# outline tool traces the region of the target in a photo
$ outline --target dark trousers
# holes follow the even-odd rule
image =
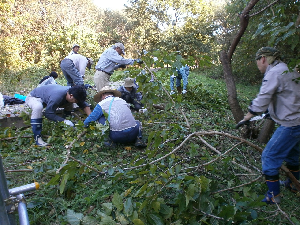
[[[123,99],[128,103],[133,104],[134,107],[130,107],[136,111],[140,111],[138,110],[141,109],[143,106],[143,104],[133,99],[130,94],[127,94],[123,93],[121,97]]]

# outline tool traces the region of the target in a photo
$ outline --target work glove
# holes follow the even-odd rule
[[[272,119],[270,115],[270,113],[266,113],[264,117],[262,118],[267,119],[273,120]]]
[[[119,68],[124,68],[122,69],[126,68],[126,65],[119,65]]]
[[[72,123],[70,120],[66,120],[65,118],[64,123],[69,126],[74,127],[73,121]]]
[[[242,126],[244,125],[248,125],[250,121],[249,120],[245,121],[246,120],[241,120],[235,127],[235,129],[237,129]]]
[[[136,59],[135,61],[139,64],[143,64],[143,61],[140,59]]]
[[[242,126],[244,125],[248,125],[250,121],[250,120],[254,115],[252,113],[248,112],[244,117],[244,119],[239,122],[235,127],[237,129]]]

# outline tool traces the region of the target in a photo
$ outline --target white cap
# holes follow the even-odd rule
[[[81,47],[77,44],[74,44],[72,48],[73,49],[75,47],[79,47],[79,48]]]
[[[114,44],[115,48],[118,47],[121,49],[123,54],[125,54],[125,50],[124,52],[125,49],[123,44],[121,43],[116,43]]]

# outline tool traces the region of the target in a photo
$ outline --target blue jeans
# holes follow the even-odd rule
[[[67,81],[67,86],[80,85],[84,85],[84,82],[82,77],[78,70],[75,66],[72,60],[68,59],[64,59],[63,61],[62,59],[60,66],[63,73]]]
[[[110,129],[109,135],[110,139],[115,143],[122,143],[126,144],[127,143],[131,143],[136,141],[137,137],[142,137],[142,131],[140,121],[136,120],[136,126],[125,130],[119,131],[111,131]],[[104,125],[106,121],[105,116],[103,116],[97,121],[100,123]]]
[[[300,166],[300,125],[292,127],[286,127],[282,126],[278,127],[272,137],[267,144],[262,154],[262,168],[263,174],[270,176],[274,176],[279,174],[279,170],[284,160],[288,164],[292,166]]]
[[[180,87],[181,85],[181,79],[183,79],[183,90],[186,90],[187,88],[188,81],[188,77],[185,73],[185,75],[178,75],[176,78],[176,87]],[[171,76],[170,79],[170,86],[171,90],[174,90],[174,77]]]

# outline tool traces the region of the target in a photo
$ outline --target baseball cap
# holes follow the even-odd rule
[[[272,47],[263,47],[259,49],[256,54],[255,59],[255,60],[259,60],[262,56],[269,57],[271,56],[272,57],[275,59],[280,58],[280,51],[279,51],[276,49]]]

